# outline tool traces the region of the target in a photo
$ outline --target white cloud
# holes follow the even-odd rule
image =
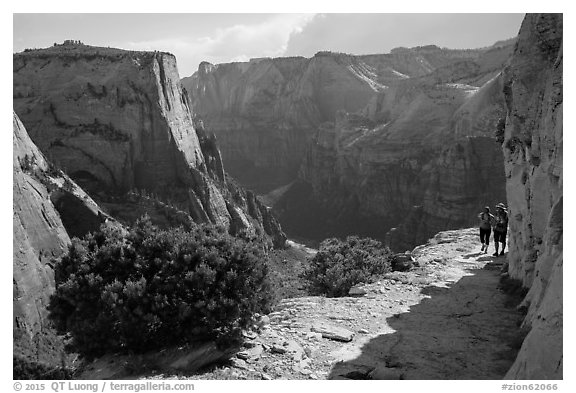
[[[315,14],[277,14],[262,22],[255,24],[238,24],[218,29],[211,34],[200,37],[179,37],[148,41],[119,43],[119,46],[129,49],[140,50],[158,50],[171,52],[177,56],[181,76],[187,76],[196,71],[199,61],[208,61],[214,63],[237,61],[245,61],[253,57],[272,57],[284,55],[291,34],[301,32],[305,25],[312,20]]]

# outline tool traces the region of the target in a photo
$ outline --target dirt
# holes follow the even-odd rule
[[[500,288],[501,269],[507,258],[480,253],[480,246],[475,229],[441,232],[426,245],[415,249],[413,255],[420,266],[408,272],[392,272],[375,283],[358,286],[357,291],[363,295],[339,298],[301,297],[282,300],[275,311],[263,319],[263,328],[256,332],[246,332],[245,346],[227,363],[191,376],[160,374],[148,378],[231,379],[501,379],[511,365],[517,352],[520,332],[518,324],[522,317],[515,307],[520,298],[513,297]],[[348,342],[326,338],[312,330],[319,324],[352,334],[352,339]]]

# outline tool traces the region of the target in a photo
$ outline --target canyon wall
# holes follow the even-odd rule
[[[398,48],[387,54],[356,56],[339,53],[319,52],[314,57],[268,58],[253,59],[249,62],[242,62],[213,65],[203,61],[195,74],[181,80],[190,98],[193,111],[203,120],[207,128],[216,134],[220,143],[224,161],[233,176],[249,187],[260,193],[266,193],[295,179],[309,143],[313,138],[319,126],[327,122],[333,123],[338,110],[355,112],[365,107],[378,93],[397,81],[421,77],[448,65],[459,64],[461,69],[469,71],[466,77],[475,83],[482,83],[497,73],[503,61],[510,53],[510,41],[491,47],[478,50],[451,50],[430,46],[411,48]]]
[[[454,83],[438,83],[438,79],[398,84],[385,90],[361,113],[338,113],[334,126],[320,127],[308,150],[297,181],[311,185],[296,197],[287,192],[274,206],[287,230],[313,237],[320,237],[332,234],[345,235],[340,230],[381,238],[387,237],[389,245],[395,250],[402,251],[422,242],[440,230],[474,225],[477,214],[484,205],[493,206],[505,198],[503,163],[499,146],[494,137],[499,119],[504,117],[504,105],[501,76],[496,76],[481,87]],[[304,206],[291,206],[294,200],[305,201],[303,205],[315,200],[318,205],[315,210],[324,212],[321,221],[314,212],[298,213]]]
[[[46,307],[54,290],[53,264],[55,258],[59,257],[66,249],[71,237],[84,235],[87,231],[96,230],[107,217],[98,207],[93,200],[66,175],[52,166],[34,144],[15,113],[13,119],[13,335],[14,355],[22,356],[34,361],[60,364],[63,344],[48,323]]]
[[[563,16],[559,14],[528,14],[523,22],[511,64],[506,69],[504,75],[504,89],[506,98],[507,114],[503,148],[505,158],[506,184],[510,219],[509,226],[509,274],[522,282],[524,286],[530,288],[523,304],[527,311],[523,326],[530,330],[523,344],[517,359],[506,377],[512,379],[561,379],[563,375],[563,272],[563,81]]]
[[[321,51],[311,59],[299,58],[255,59],[249,62],[214,65],[202,63],[197,73],[182,81],[190,97],[193,111],[219,139],[223,146],[223,160],[234,164],[240,182],[263,194],[291,236],[316,240],[331,236],[343,236],[352,233],[384,239],[396,250],[410,249],[441,230],[474,225],[477,213],[486,205],[493,206],[505,198],[504,173],[500,148],[493,136],[499,122],[506,116],[500,72],[512,51],[514,40],[508,40],[487,48],[471,50],[450,50],[431,46],[395,49],[389,54],[357,56]]]
[[[217,65],[202,62],[197,73],[189,78],[184,78],[182,82],[190,96],[193,110],[204,122],[208,129],[215,132],[220,142],[224,160],[232,175],[244,184],[259,191],[268,191],[293,180],[296,176],[309,136],[319,124],[332,118],[335,111],[341,108],[356,110],[365,105],[376,88],[357,76],[347,68],[358,62],[351,56],[340,58],[330,56],[319,56],[312,58],[255,59],[247,63],[236,63]]]
[[[277,247],[284,245],[285,237],[278,224],[266,207],[258,202],[254,196],[226,179],[218,146],[214,135],[204,130],[200,121],[195,125],[190,110],[187,96],[183,94],[174,56],[160,52],[136,52],[74,44],[67,44],[15,54],[13,59],[14,93],[14,109],[26,126],[32,139],[47,157],[66,172],[101,203],[108,202],[111,196],[118,198],[132,190],[141,190],[185,209],[196,222],[207,222],[225,226],[233,233],[246,232],[269,237]]]

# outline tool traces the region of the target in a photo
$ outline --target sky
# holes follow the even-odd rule
[[[13,52],[19,52],[27,48],[44,48],[68,39],[80,40],[89,45],[114,47],[135,50],[155,50],[171,52],[176,56],[181,77],[189,76],[196,71],[201,60],[216,63],[248,60],[253,57],[312,56],[318,51],[326,50],[356,54],[387,53],[393,48],[401,46],[408,47],[431,44],[451,48],[476,48],[490,45],[497,41],[515,36],[519,30],[524,14],[440,14],[422,14],[346,13],[342,14],[250,13],[233,14],[219,13],[206,14],[192,13],[157,14],[52,13],[48,14],[14,13],[13,18]]]

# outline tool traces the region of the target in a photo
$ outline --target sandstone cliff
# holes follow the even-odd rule
[[[501,75],[496,75],[478,87],[461,82],[475,73],[462,70],[462,64],[442,68],[427,76],[399,81],[377,94],[362,111],[354,113],[338,112],[333,125],[326,123],[319,127],[308,148],[299,173],[298,185],[279,199],[275,207],[286,229],[313,238],[334,235],[344,235],[347,231],[382,238],[392,228],[387,240],[392,248],[401,251],[421,243],[440,230],[474,225],[476,215],[484,205],[492,206],[505,198],[504,171],[500,149],[493,135],[499,121],[505,114]],[[314,211],[298,214],[306,205],[314,206]]]
[[[193,110],[205,123],[207,128],[216,133],[221,144],[223,157],[233,176],[259,192],[266,192],[294,180],[304,157],[306,147],[322,123],[334,121],[337,111],[355,112],[363,108],[381,91],[401,80],[421,77],[441,68],[455,64],[460,73],[467,69],[466,79],[481,84],[497,73],[502,62],[510,52],[510,42],[498,46],[477,50],[449,50],[431,46],[412,48],[398,48],[389,54],[358,56],[327,52],[320,52],[310,59],[301,57],[253,59],[249,62],[212,65],[204,61],[196,73],[182,81],[190,97]]]
[[[13,319],[14,355],[23,356],[31,360],[60,364],[63,346],[48,323],[46,307],[50,296],[54,289],[53,260],[64,252],[72,236],[80,236],[91,230],[95,230],[106,218],[91,198],[68,177],[49,163],[30,139],[23,125],[14,113],[13,118]]]
[[[30,51],[14,55],[14,108],[29,131],[31,138],[46,155],[73,178],[101,203],[110,202],[110,196],[120,197],[130,190],[143,190],[186,210],[195,221],[219,224],[229,228],[233,232],[245,231],[269,236],[276,246],[284,245],[285,237],[278,224],[265,207],[240,188],[226,181],[218,147],[214,136],[204,130],[199,123],[195,129],[187,98],[183,95],[174,55],[158,52],[132,52],[108,48],[100,48],[77,44]]]
[[[407,249],[421,243],[440,230],[475,224],[476,213],[486,204],[493,205],[505,198],[502,157],[492,135],[499,121],[505,114],[500,71],[511,53],[514,39],[487,48],[472,50],[449,50],[431,46],[395,49],[390,54],[355,56],[321,51],[311,59],[299,58],[256,59],[249,62],[214,65],[202,62],[197,73],[182,81],[190,96],[193,110],[218,137],[223,146],[223,161],[234,165],[239,181],[262,193],[295,182],[265,197],[274,207],[285,229],[292,235],[315,239],[352,233],[384,238],[390,228],[397,227],[388,237],[395,249]]]
[[[505,72],[504,90],[506,95],[507,114],[503,148],[505,158],[506,184],[510,217],[509,228],[509,274],[530,289],[523,303],[528,312],[524,322],[525,327],[531,329],[523,344],[518,357],[506,377],[513,379],[561,379],[563,374],[563,302],[562,298],[563,278],[563,127],[562,123],[563,105],[563,67],[562,34],[563,18],[561,14],[528,14],[525,19],[520,31],[517,45],[511,63]]]

